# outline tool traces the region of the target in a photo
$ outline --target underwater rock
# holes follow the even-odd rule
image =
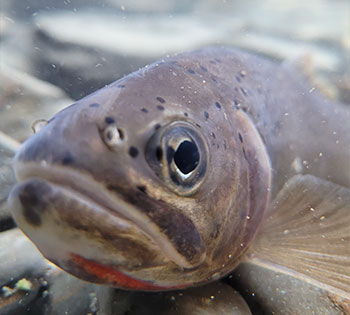
[[[29,137],[32,133],[32,127],[33,122],[39,119],[49,119],[55,113],[63,108],[72,101],[58,88],[46,82],[41,81],[36,78],[15,69],[2,64],[0,75],[0,130],[20,142]]]
[[[39,49],[35,56],[38,71],[36,75],[43,79],[63,88],[70,96],[76,99],[86,95],[111,82],[167,54],[197,48],[204,45],[209,45],[219,41],[222,35],[218,29],[193,16],[181,15],[170,17],[166,15],[152,16],[120,16],[99,10],[97,11],[81,10],[73,14],[67,11],[57,12],[53,14],[41,14],[36,17],[36,24],[37,28],[35,42]]]

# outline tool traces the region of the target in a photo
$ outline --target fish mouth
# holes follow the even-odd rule
[[[63,166],[32,162],[23,162],[16,160],[14,167],[19,183],[14,187],[10,195],[9,202],[14,214],[15,219],[24,232],[37,244],[43,243],[44,234],[40,234],[40,240],[31,234],[40,226],[40,208],[31,209],[23,205],[23,191],[31,185],[36,192],[43,195],[56,196],[53,201],[60,200],[64,203],[71,201],[79,210],[75,216],[73,211],[57,211],[56,216],[53,220],[60,223],[63,217],[75,231],[71,237],[79,239],[78,235],[81,230],[86,234],[92,233],[94,239],[96,234],[104,234],[105,242],[108,243],[108,238],[117,237],[116,233],[126,233],[129,243],[129,251],[133,242],[139,245],[140,250],[133,254],[141,257],[141,261],[136,262],[134,266],[130,267],[130,257],[125,257],[125,249],[116,253],[114,262],[109,261],[110,253],[106,254],[106,264],[125,267],[132,270],[139,264],[141,269],[143,265],[142,257],[145,257],[144,261],[153,261],[154,265],[164,264],[172,262],[181,268],[193,268],[199,265],[205,258],[205,250],[201,238],[195,242],[191,244],[191,240],[174,240],[156,223],[136,206],[124,200],[123,196],[115,191],[111,192],[101,183],[95,180],[91,175]],[[73,253],[85,258],[91,259],[90,251],[78,251]],[[109,221],[109,227],[104,226],[100,220]],[[58,260],[49,256],[38,246],[41,251],[51,260]],[[82,217],[89,222],[85,223],[80,222]],[[148,247],[148,256],[142,251]],[[52,221],[51,228],[56,224]],[[41,199],[37,195],[35,199]],[[154,257],[150,258],[152,252]],[[68,209],[65,204],[64,209]],[[118,248],[113,250],[118,252]],[[47,251],[52,254],[52,250]],[[64,232],[64,228],[60,233]]]

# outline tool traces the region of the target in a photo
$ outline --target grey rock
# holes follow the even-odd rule
[[[17,229],[13,229],[0,234],[0,314],[8,315],[15,314],[41,314],[45,315],[60,314],[68,314],[77,315],[90,313],[95,314],[97,310],[96,290],[96,286],[77,279],[60,270],[42,256],[31,242],[26,238],[22,232]]]
[[[217,282],[205,286],[177,291],[154,293],[130,292],[104,287],[100,287],[97,293],[100,305],[99,315],[120,315],[124,314],[135,315],[141,314],[146,315],[151,315],[155,314],[164,315],[177,315],[181,314],[192,315],[202,314],[203,315],[229,314],[236,315],[252,315],[247,304],[237,291],[228,285],[221,282]]]
[[[18,141],[22,141],[29,137],[32,133],[32,127],[33,122],[39,119],[48,119],[65,106],[72,102],[60,89],[49,84],[8,66],[2,62],[0,76],[0,230],[4,230],[13,226],[13,222],[11,218],[10,211],[7,206],[7,198],[10,190],[16,181],[12,166],[12,159],[16,150],[19,145]]]
[[[3,137],[0,130],[0,231],[5,230],[13,226],[14,224],[11,218],[10,212],[7,206],[7,198],[10,191],[12,187],[16,181],[14,173],[12,166],[13,151],[9,150],[9,146],[4,143],[5,142],[3,138],[8,139],[8,137]]]
[[[251,308],[253,313],[257,315],[270,314],[299,315],[319,314],[328,315],[343,315],[350,310],[350,302],[334,295],[306,281],[259,266],[247,263],[242,263],[234,272],[230,277],[230,281],[239,291],[244,297]]]
[[[41,81],[34,77],[10,67],[2,63],[0,75],[0,130],[18,141],[23,141],[33,133],[31,127],[33,122],[39,119],[49,119],[57,112],[72,102],[60,89],[46,82]]]
[[[75,14],[63,11],[52,14],[44,14],[36,16],[36,24],[37,28],[35,45],[39,48],[36,58],[37,69],[41,69],[35,74],[39,77],[61,87],[74,98],[79,98],[143,66],[168,54],[197,48],[201,46],[213,44],[222,38],[220,30],[193,16],[177,15],[170,18],[166,15],[150,16],[129,16],[117,15],[102,11],[93,11],[85,10]]]

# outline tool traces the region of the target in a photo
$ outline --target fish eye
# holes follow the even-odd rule
[[[205,142],[199,130],[191,124],[187,122],[175,122],[158,129],[148,142],[145,153],[147,161],[153,170],[165,183],[171,190],[178,194],[187,196],[195,193],[203,181],[206,173],[208,158],[208,150]]]
[[[192,142],[187,140],[184,140],[179,146],[174,154],[174,162],[177,167],[179,171],[186,175],[193,171],[197,166],[199,162],[200,157],[198,149],[195,143]]]

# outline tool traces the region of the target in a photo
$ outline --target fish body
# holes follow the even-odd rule
[[[333,210],[319,204],[327,191],[334,187],[338,207],[336,220],[328,219],[327,231],[338,229],[332,239],[341,262],[334,258],[335,265],[342,266],[333,285],[344,297],[349,284],[349,263],[347,217],[341,223],[338,218],[349,213],[350,112],[339,104],[331,103],[311,88],[305,80],[287,67],[234,49],[210,48],[164,59],[127,76],[84,98],[55,115],[46,126],[25,142],[15,157],[15,169],[19,182],[12,191],[9,201],[17,223],[46,257],[70,273],[87,280],[133,290],[171,290],[207,283],[224,276],[237,266],[247,251],[253,249],[247,257],[255,259],[259,253],[266,258],[266,252],[260,249],[268,245],[267,232],[259,233],[256,251],[253,243],[261,225],[267,213],[285,212],[275,207],[285,209],[286,196],[302,197],[303,206],[308,206],[308,195],[297,187],[317,187],[313,204],[321,213]],[[308,247],[310,252],[323,240],[317,239]],[[300,217],[300,227],[310,218],[306,214]],[[327,282],[327,276],[317,278],[320,283]],[[282,263],[277,254],[274,264]],[[277,217],[274,222],[283,221],[283,217]],[[306,233],[318,233],[316,228]]]

